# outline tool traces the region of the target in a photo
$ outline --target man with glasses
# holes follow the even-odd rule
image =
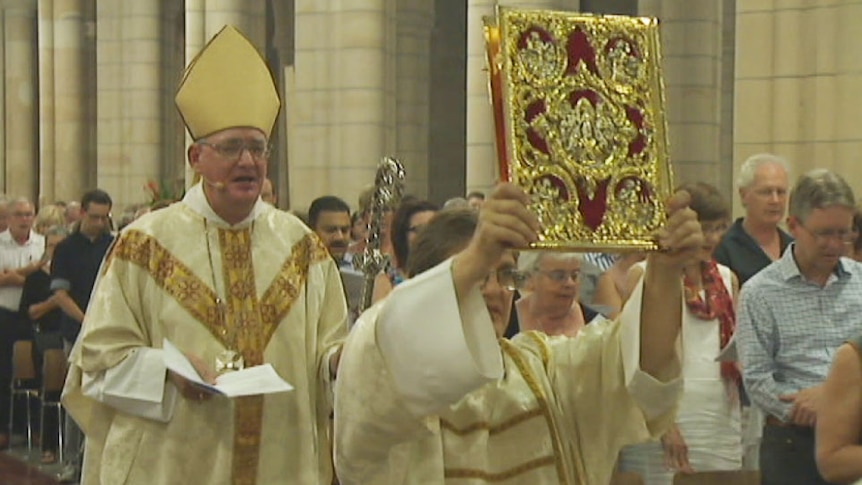
[[[5,448],[9,445],[10,387],[12,376],[12,353],[15,340],[33,338],[28,324],[19,313],[20,301],[26,276],[39,268],[45,245],[44,238],[32,230],[35,212],[33,204],[27,199],[22,198],[8,202],[8,228],[0,234],[0,448]]]
[[[855,201],[851,188],[840,176],[827,170],[814,170],[800,177],[790,194],[788,227],[795,240],[781,258],[750,279],[742,289],[739,313],[738,342],[745,387],[753,403],[767,415],[760,450],[760,468],[764,485],[824,484],[815,464],[813,427],[817,419],[822,384],[828,372],[834,353],[843,342],[862,332],[862,265],[843,256],[854,239],[853,220]]]
[[[581,255],[574,253],[555,253],[544,251],[524,252],[519,259],[519,267],[527,279],[521,292],[524,296],[516,302],[515,306],[521,331],[537,330],[550,335],[563,335],[574,337],[582,328],[596,317],[598,313],[584,306],[578,301],[581,264]]]
[[[84,193],[80,204],[81,219],[73,225],[73,232],[56,247],[51,267],[51,288],[62,311],[61,328],[64,350],[68,356],[78,336],[98,273],[100,265],[113,240],[111,233],[110,214],[112,207],[112,200],[108,193],[98,188]],[[61,480],[75,480],[80,472],[80,462],[83,440],[80,429],[73,420],[67,418],[65,422],[64,451],[64,467],[59,476]]]
[[[166,484],[284,483],[324,485],[333,482],[328,429],[332,412],[330,386],[336,369],[340,338],[346,333],[346,309],[338,269],[317,237],[295,217],[259,199],[271,155],[269,140],[281,104],[271,75],[256,48],[240,33],[229,25],[218,33],[188,67],[176,96],[177,107],[194,142],[188,149],[189,164],[201,181],[190,188],[181,202],[143,216],[124,229],[107,256],[72,357],[63,402],[87,435],[83,484]],[[184,353],[202,379],[212,384],[217,374],[267,363],[295,389],[291,391],[232,398],[217,396],[166,368],[164,342],[168,341]]]

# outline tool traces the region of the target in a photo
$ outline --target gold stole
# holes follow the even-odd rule
[[[222,260],[225,294],[226,318],[218,318],[219,312],[216,293],[154,238],[135,229],[122,234],[107,258],[105,269],[113,257],[131,262],[145,269],[162,289],[174,298],[227,348],[234,348],[243,355],[246,365],[251,366],[262,364],[264,350],[278,325],[289,311],[306,282],[310,265],[328,258],[328,252],[318,238],[309,233],[295,245],[261,299],[257,298],[251,248],[252,244],[250,228],[235,230],[219,228],[218,232]],[[232,482],[237,485],[250,485],[256,482],[260,448],[264,397],[260,395],[235,399]],[[227,332],[228,321],[239,326],[232,332]],[[235,335],[235,342],[227,342],[225,336],[231,333]]]

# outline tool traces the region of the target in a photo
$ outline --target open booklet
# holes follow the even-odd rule
[[[188,380],[198,387],[213,393],[230,397],[234,397],[292,391],[293,387],[281,378],[270,364],[265,364],[226,373],[217,377],[215,385],[209,384],[204,381],[184,354],[168,340],[163,339],[163,359],[167,368]]]

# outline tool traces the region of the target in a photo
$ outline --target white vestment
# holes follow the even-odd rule
[[[549,337],[536,332],[523,333],[511,341],[497,339],[479,288],[474,289],[459,310],[451,274],[451,259],[399,286],[387,299],[368,310],[358,321],[344,346],[335,393],[336,469],[342,485],[499,483],[608,485],[619,450],[625,444],[648,440],[663,433],[673,421],[673,412],[682,389],[679,377],[663,384],[639,369],[641,285],[636,290],[617,322],[599,318],[582,329],[576,337]]]
[[[75,347],[64,393],[64,404],[87,435],[83,485],[273,483],[330,484],[332,475],[329,429],[332,408],[328,360],[346,331],[346,308],[338,270],[319,239],[294,217],[259,201],[246,221],[231,227],[214,214],[198,184],[180,202],[145,216],[122,231],[106,258]],[[182,398],[167,376],[160,349],[164,338],[213,367],[216,357],[226,349],[241,351],[247,366],[270,362],[281,377],[296,388],[290,392],[232,399],[217,397],[201,402]]]

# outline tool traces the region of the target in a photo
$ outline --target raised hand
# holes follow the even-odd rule
[[[658,231],[656,235],[660,251],[650,253],[648,257],[649,265],[654,266],[660,266],[666,269],[682,271],[685,266],[697,258],[699,252],[704,243],[704,237],[695,212],[688,207],[690,200],[689,194],[684,191],[678,191],[667,202],[668,219],[664,226]]]
[[[525,247],[538,239],[538,218],[527,209],[528,197],[519,187],[508,183],[498,185],[480,209],[478,227],[468,246],[457,258],[453,270],[456,274],[456,286],[460,277],[464,278],[464,283],[469,285],[478,284],[495,266],[505,250]]]

